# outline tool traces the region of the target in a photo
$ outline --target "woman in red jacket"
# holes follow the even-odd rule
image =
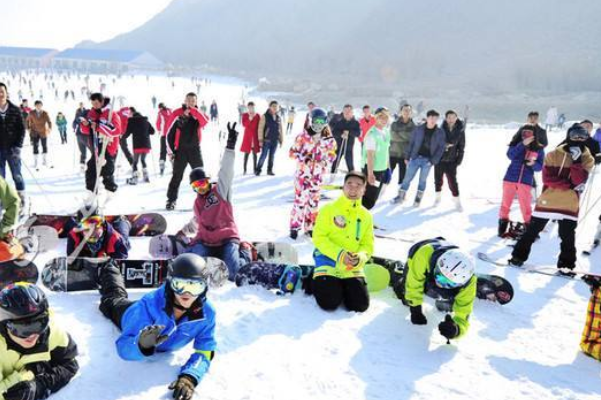
[[[244,174],[247,174],[247,164],[249,156],[249,153],[252,153],[253,161],[253,167],[252,171],[256,171],[257,159],[257,155],[260,151],[260,146],[258,138],[258,128],[260,117],[255,111],[255,105],[252,101],[247,104],[248,112],[242,114],[242,124],[245,129],[240,151],[244,153]]]

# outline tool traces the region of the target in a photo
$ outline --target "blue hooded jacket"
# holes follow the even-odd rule
[[[166,288],[164,283],[160,288],[147,294],[127,309],[121,320],[122,334],[116,341],[117,351],[120,357],[125,360],[136,361],[142,360],[146,357],[139,348],[138,343],[140,331],[150,325],[164,325],[165,329],[161,333],[169,336],[167,340],[156,348],[155,352],[168,352],[178,350],[193,341],[194,352],[180,370],[180,374],[190,375],[199,382],[210,367],[210,361],[203,352],[216,350],[216,341],[214,336],[215,326],[215,309],[209,301],[205,300],[202,307],[181,318],[177,323],[174,318],[172,311],[166,312],[173,307],[167,304]]]
[[[507,152],[507,156],[511,161],[504,178],[504,181],[524,184],[533,186],[534,182],[534,173],[542,170],[544,158],[544,152],[542,148],[536,151],[537,155],[535,163],[531,166],[526,165],[524,162],[528,149],[524,146],[522,142],[518,142],[515,146],[510,146]]]
[[[429,160],[432,165],[437,165],[440,161],[446,148],[446,134],[440,127],[436,127],[431,139],[430,146],[430,153],[431,155]],[[406,150],[405,159],[411,160],[418,158],[419,152],[425,137],[426,124],[424,123],[415,128],[412,134],[410,144]]]

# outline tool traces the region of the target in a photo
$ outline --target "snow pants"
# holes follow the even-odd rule
[[[313,175],[309,172],[299,170],[296,174],[294,183],[295,187],[295,197],[291,213],[290,222],[290,230],[299,230],[303,228],[305,232],[312,231],[316,220],[321,192],[322,174],[320,173]]]
[[[99,279],[101,299],[99,309],[106,318],[110,319],[117,328],[121,329],[121,320],[126,311],[135,301],[129,300],[122,274],[117,266],[110,262],[108,264],[100,267],[99,275]]]
[[[587,312],[587,316],[580,344],[581,350],[586,354],[598,360],[601,360],[601,288],[594,287],[588,303]]]
[[[319,307],[327,311],[333,311],[343,304],[348,311],[363,312],[367,310],[369,306],[369,295],[366,283],[363,278],[351,278],[341,279],[331,276],[318,276],[312,280],[311,285],[313,294]]]
[[[457,163],[453,162],[440,162],[439,164],[435,165],[434,169],[435,185],[435,192],[441,192],[442,190],[444,180],[442,179],[446,176],[449,188],[451,192],[453,197],[459,197],[459,191],[457,179]]]
[[[510,209],[514,198],[517,194],[519,204],[523,219],[525,224],[529,224],[531,219],[532,211],[531,203],[532,199],[532,186],[526,184],[504,181],[503,184],[503,194],[502,203],[499,212],[499,218],[509,220]]]
[[[203,161],[200,148],[191,148],[189,149],[180,149],[176,152],[173,167],[173,174],[168,186],[167,197],[169,201],[176,201],[178,196],[179,187],[183,178],[184,172],[189,163],[192,169],[203,166]]]
[[[118,186],[115,181],[114,177],[115,165],[115,156],[105,153],[106,164],[101,169],[100,176],[103,180],[103,185],[107,191],[114,192],[117,190]],[[87,168],[85,173],[86,189],[93,192],[96,184],[96,157],[95,155],[89,159],[87,163]]]
[[[124,156],[125,156],[129,164],[132,165],[133,161],[133,157],[128,147],[127,140],[128,139],[124,136],[123,135],[120,139],[120,143],[119,143]]]

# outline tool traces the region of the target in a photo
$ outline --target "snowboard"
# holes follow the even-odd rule
[[[302,280],[310,275],[314,266],[306,266],[278,263],[271,263],[263,261],[253,261],[239,269],[235,277],[235,282],[238,287],[248,285],[260,285],[269,290],[275,289],[277,294],[281,294],[293,293],[302,284]]]
[[[33,262],[26,260],[14,260],[8,261],[0,262],[0,290],[4,287],[11,283],[23,281],[36,284],[38,277],[38,270],[36,266]]]
[[[131,224],[130,235],[139,237],[160,235],[165,232],[167,225],[167,221],[161,214],[155,213],[144,213],[140,214],[132,214],[124,215]],[[71,229],[76,226],[75,215],[65,215],[33,214],[27,222],[26,225],[33,227],[38,226],[49,226],[53,228],[58,232],[59,238],[66,238]],[[106,221],[110,223],[119,217],[118,215],[105,215]]]
[[[58,232],[53,228],[49,226],[35,226],[29,227],[25,225],[16,229],[16,236],[24,248],[26,253],[29,254],[54,250],[59,244],[59,239]]]
[[[164,282],[172,260],[131,260],[127,259],[119,260],[84,258],[77,258],[69,260],[65,257],[60,257],[48,261],[42,271],[41,278],[43,285],[51,291],[68,292],[98,289],[98,268],[109,262],[114,262],[119,267],[124,278],[126,288],[157,288]],[[205,278],[210,287],[220,287],[228,280],[228,269],[224,262],[212,257],[206,257],[206,273]]]
[[[533,273],[555,277],[558,277],[566,279],[579,279],[586,280],[592,278],[601,278],[601,275],[592,273],[586,271],[572,270],[573,276],[560,273],[557,268],[549,267],[542,267],[527,263],[520,267],[508,264],[508,261],[503,261],[499,259],[494,259],[487,254],[479,251],[477,254],[478,259],[491,264],[501,267],[507,267],[526,272]]]

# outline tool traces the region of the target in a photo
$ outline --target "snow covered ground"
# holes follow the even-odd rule
[[[199,399],[370,399],[597,399],[601,394],[599,363],[581,354],[578,345],[585,317],[588,289],[583,283],[500,268],[478,262],[478,271],[499,274],[511,280],[517,292],[512,303],[503,307],[477,300],[468,335],[450,345],[438,334],[437,325],[445,316],[436,310],[430,300],[426,300],[427,326],[412,326],[407,311],[389,289],[373,295],[370,309],[362,315],[340,310],[333,313],[322,312],[311,298],[299,293],[282,298],[259,287],[236,288],[232,283],[209,294],[217,309],[219,350],[209,373],[197,389]],[[465,213],[454,212],[446,186],[442,206],[433,209],[433,176],[421,209],[389,205],[397,189],[390,186],[373,212],[376,224],[386,228],[389,236],[425,238],[441,235],[472,252],[485,251],[502,258],[512,250],[494,237],[503,175],[508,163],[504,153],[513,130],[484,128],[469,129],[465,161],[458,171]],[[80,347],[81,371],[69,386],[53,397],[57,400],[83,399],[93,400],[170,398],[166,389],[189,354],[189,348],[142,363],[120,361],[114,349],[118,331],[98,311],[99,294],[91,292],[49,295],[58,320],[66,325]],[[289,136],[276,158],[275,177],[242,175],[241,156],[236,160],[235,211],[242,238],[249,240],[291,240],[287,238],[294,163],[286,157],[293,136]],[[24,149],[25,177],[35,213],[75,210],[83,196],[83,175],[78,172],[72,132],[67,145],[60,145],[55,130],[50,149],[54,169],[33,171],[30,146]],[[185,93],[195,89],[188,79],[177,78],[173,89],[169,78],[136,76],[133,80],[128,76],[107,88],[110,95],[127,94],[127,101],[155,120],[150,101],[153,94],[173,107],[180,103]],[[169,176],[158,177],[158,140],[155,136],[151,183],[128,187],[124,182],[129,173],[124,166],[118,173],[119,190],[105,212],[124,213],[163,209]],[[220,105],[222,130],[227,119],[237,120],[236,105],[245,88],[238,82],[217,81],[201,90],[200,98],[208,104],[214,97]],[[550,226],[533,248],[531,262],[554,267],[559,244],[555,227]],[[202,147],[209,173],[217,175],[221,147],[218,137],[219,126],[214,125],[205,131]],[[386,239],[376,239],[375,254],[404,260],[410,244]],[[597,205],[578,230],[577,242],[581,250],[591,239],[601,207]],[[54,102],[46,91],[45,102],[53,120],[60,108],[71,121],[76,102]],[[180,211],[166,213],[169,233],[175,233],[192,214]],[[601,252],[579,260],[579,269],[589,269],[601,273]],[[303,262],[311,262],[312,243],[304,235],[295,243]],[[148,238],[133,238],[132,258],[147,258]],[[190,209],[194,196],[184,180],[178,202],[178,209]],[[35,260],[39,267],[52,257],[65,254],[65,242],[55,251],[41,255]],[[601,192],[601,178],[596,177],[591,204]],[[559,143],[563,133],[551,133],[550,144]],[[298,115],[295,132],[300,129],[305,115]],[[263,110],[266,100],[257,98],[259,109]],[[139,298],[143,291],[132,291],[132,298]],[[16,84],[8,87],[16,98]],[[416,181],[408,198],[414,195]]]

